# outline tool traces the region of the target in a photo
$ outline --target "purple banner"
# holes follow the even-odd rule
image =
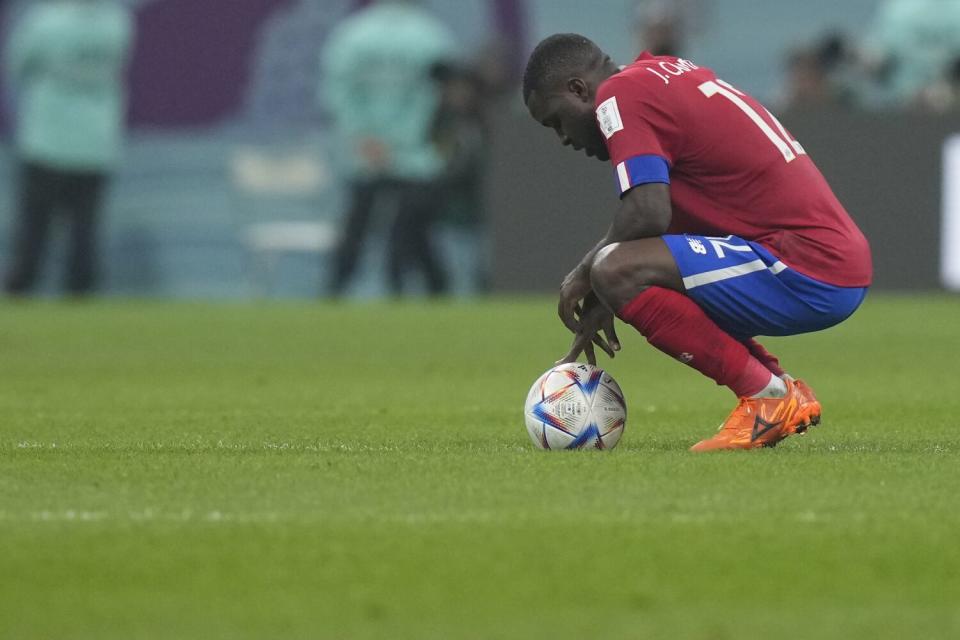
[[[250,74],[257,36],[264,22],[274,12],[291,4],[295,0],[248,0],[229,2],[218,0],[165,0],[152,3],[140,11],[137,17],[137,43],[131,71],[131,121],[133,125],[170,126],[198,126],[216,123],[238,110]]]

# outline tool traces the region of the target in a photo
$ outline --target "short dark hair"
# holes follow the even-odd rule
[[[526,67],[523,79],[523,98],[526,103],[532,92],[566,79],[564,75],[570,75],[593,66],[602,60],[604,54],[594,42],[582,35],[571,33],[563,33],[549,36],[540,42],[531,54]]]

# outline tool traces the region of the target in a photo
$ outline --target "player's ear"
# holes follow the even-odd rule
[[[592,98],[590,88],[586,82],[582,79],[574,76],[567,81],[567,88],[570,93],[574,94],[583,101],[588,101],[592,102]]]

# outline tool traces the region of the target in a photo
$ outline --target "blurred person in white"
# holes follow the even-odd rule
[[[348,17],[332,31],[322,53],[321,98],[329,113],[350,192],[350,204],[341,241],[335,253],[328,293],[335,297],[343,294],[354,272],[376,205],[385,201],[396,205],[388,258],[389,284],[394,294],[402,294],[407,273],[414,267],[422,272],[430,295],[445,294],[449,281],[433,245],[431,235],[438,211],[438,183],[444,170],[444,162],[430,137],[441,93],[430,73],[437,63],[455,59],[456,41],[446,27],[414,0],[382,0]]]
[[[126,104],[124,77],[134,30],[130,11],[114,0],[40,0],[30,3],[13,29],[5,50],[6,74],[16,93],[16,152],[19,165],[19,198],[13,245],[13,257],[3,285],[10,295],[25,295],[34,288],[52,224],[59,213],[69,219],[69,245],[64,286],[69,294],[79,296],[91,293],[97,284],[97,225],[105,187],[120,155],[125,120]]]
[[[873,26],[865,39],[863,54],[868,67],[879,82],[876,93],[867,97],[867,102],[877,106],[923,106],[925,92],[947,75],[951,66],[960,56],[960,0],[886,0],[879,6]]]

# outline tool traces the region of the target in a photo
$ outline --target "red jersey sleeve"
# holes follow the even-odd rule
[[[677,130],[670,113],[649,100],[649,92],[645,95],[635,79],[627,79],[614,75],[598,87],[596,102],[596,116],[598,125],[603,135],[616,176],[621,195],[634,186],[652,182],[670,183],[669,171],[678,153],[676,148]]]

